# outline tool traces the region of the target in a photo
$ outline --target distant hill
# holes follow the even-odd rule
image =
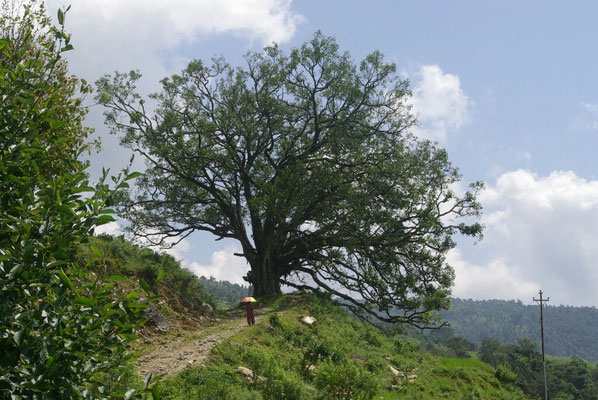
[[[521,301],[453,299],[451,310],[443,313],[443,318],[450,323],[450,328],[443,335],[453,334],[467,339],[479,345],[484,338],[492,338],[504,343],[516,343],[518,338],[526,338],[540,344],[540,313],[538,305],[524,305]],[[547,304],[544,309],[545,347],[547,354],[554,356],[576,356],[589,361],[598,362],[598,309],[590,307],[554,306]]]
[[[199,279],[202,285],[204,292],[212,298],[216,304],[218,308],[229,308],[237,306],[243,297],[252,295],[252,288],[250,287],[233,283],[223,280],[216,280],[212,275],[208,278],[204,276],[200,276]]]

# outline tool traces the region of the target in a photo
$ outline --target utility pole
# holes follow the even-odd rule
[[[547,381],[546,373],[545,354],[544,340],[543,317],[543,303],[548,302],[550,298],[543,299],[543,293],[541,289],[539,292],[540,299],[533,298],[533,301],[538,302],[540,307],[540,318],[541,332],[542,354],[543,369],[544,379],[544,384],[545,400],[548,400]]]

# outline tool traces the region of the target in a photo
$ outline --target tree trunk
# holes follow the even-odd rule
[[[273,294],[281,294],[280,277],[277,268],[272,258],[271,254],[267,253],[259,257],[256,263],[251,265],[251,273],[253,288],[253,294],[257,297]]]

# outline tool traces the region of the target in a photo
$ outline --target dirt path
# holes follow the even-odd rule
[[[157,344],[155,348],[140,356],[137,361],[137,366],[140,374],[145,376],[148,372],[165,377],[177,373],[189,365],[199,365],[206,361],[212,348],[219,343],[245,328],[249,329],[243,311],[235,310],[229,314],[229,318],[218,325],[192,332],[185,338],[178,338],[170,341]],[[258,309],[256,313],[256,323],[260,321],[261,316],[273,310],[267,309]]]

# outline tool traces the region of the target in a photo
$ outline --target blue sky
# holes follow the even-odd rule
[[[72,32],[75,49],[69,56],[72,72],[91,81],[115,70],[125,71],[138,68],[144,75],[140,90],[147,94],[157,89],[159,78],[178,71],[194,58],[207,60],[220,53],[235,65],[242,62],[241,54],[277,40],[284,49],[299,46],[318,30],[336,37],[339,45],[357,60],[378,49],[411,81],[414,107],[421,123],[415,134],[438,141],[464,176],[463,184],[482,179],[488,188],[480,197],[484,207],[485,238],[478,244],[463,239],[447,259],[457,272],[454,295],[469,298],[518,298],[529,304],[540,288],[557,304],[598,305],[598,266],[598,23],[598,2],[588,1],[393,1],[174,0],[167,2],[152,0],[76,0],[67,16],[67,28]],[[233,241],[214,242],[209,234],[196,234],[171,251],[195,272],[239,282],[246,268],[242,260],[231,255],[237,249]],[[95,176],[103,165],[117,170],[129,156],[103,126],[100,107],[91,107],[88,122],[104,141],[104,151],[91,157]],[[52,0],[46,2],[52,16],[61,2]]]

